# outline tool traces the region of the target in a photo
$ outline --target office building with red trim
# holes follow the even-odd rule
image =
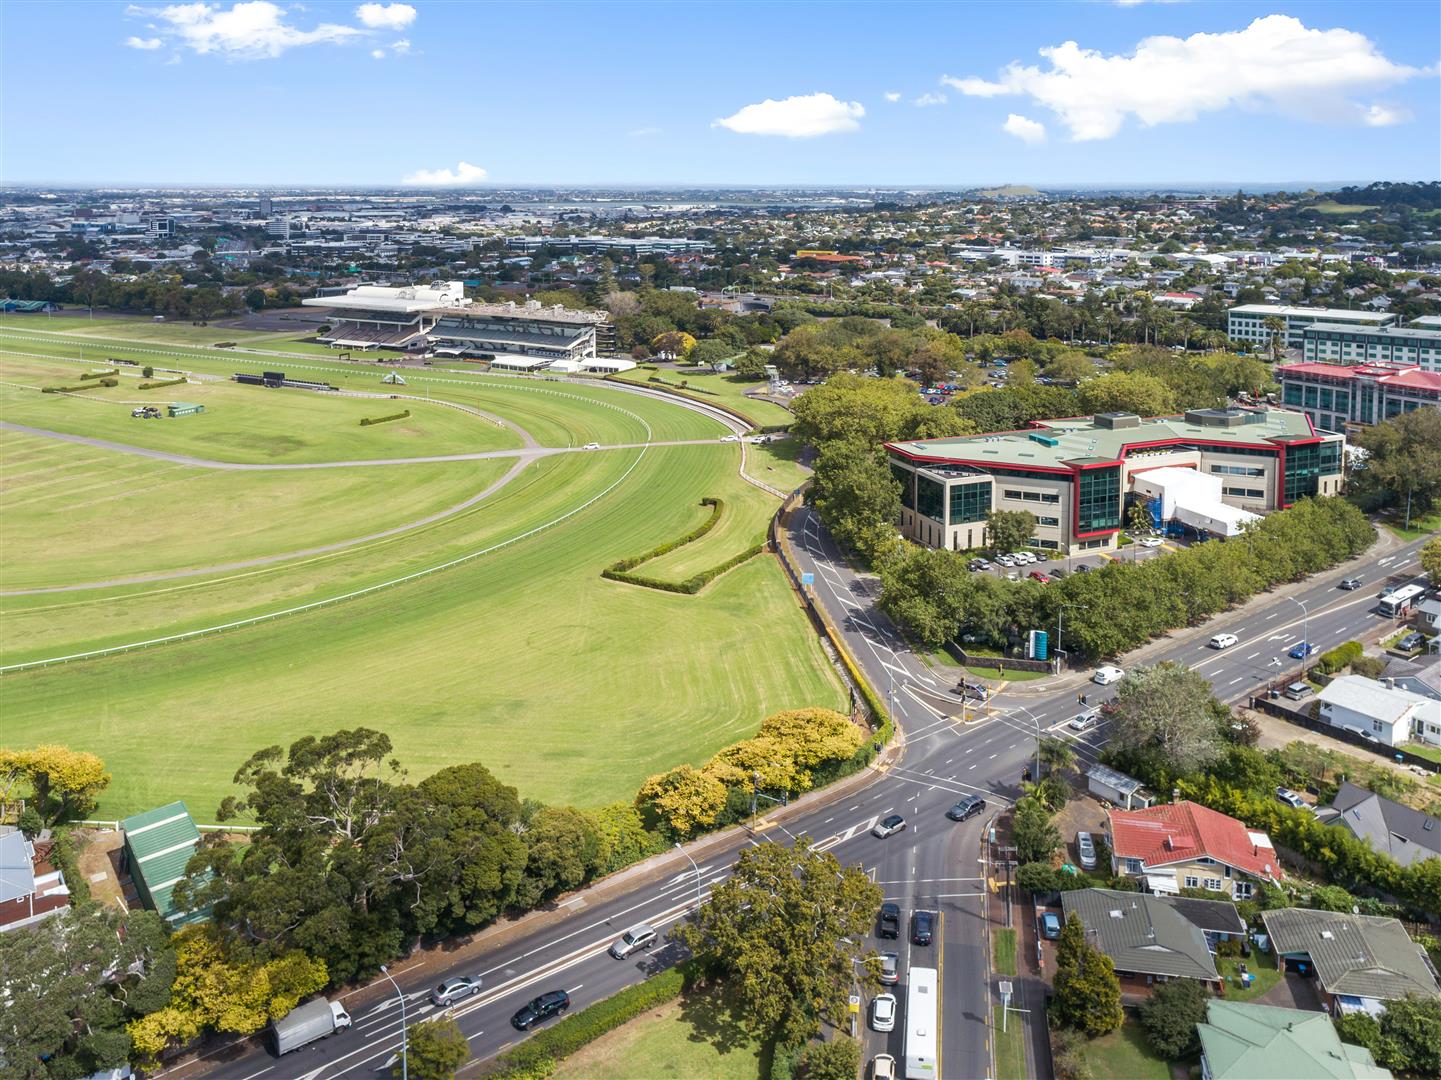
[[[1376,362],[1357,364],[1304,362],[1277,366],[1274,373],[1281,386],[1281,403],[1287,408],[1303,413],[1315,427],[1330,431],[1342,431],[1348,428],[1376,424],[1422,407],[1441,408],[1441,371],[1427,371],[1417,364]]]
[[[989,511],[1027,510],[1038,518],[1033,545],[1063,554],[1115,549],[1129,499],[1143,498],[1132,490],[1138,475],[1160,468],[1190,468],[1222,480],[1221,499],[1226,504],[1257,513],[1283,508],[1308,495],[1337,495],[1341,486],[1345,436],[1316,430],[1304,414],[1284,409],[1194,409],[1182,415],[1145,418],[1123,412],[1034,422],[1030,428],[1013,432],[885,444],[894,476],[902,485],[900,528],[904,535],[927,546],[961,551],[986,546],[986,521]]]

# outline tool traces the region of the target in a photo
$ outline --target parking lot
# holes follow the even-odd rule
[[[1028,549],[1024,552],[1004,554],[995,559],[984,557],[985,564],[976,571],[1019,580],[1038,573],[1053,579],[1075,573],[1090,572],[1101,568],[1109,562],[1139,562],[1186,547],[1186,542],[1169,538],[1150,538],[1130,544],[1111,552],[1048,558],[1046,552],[1036,549]],[[972,567],[977,566],[982,560],[978,558],[971,561]],[[1004,564],[1007,559],[1012,560],[1010,565]]]

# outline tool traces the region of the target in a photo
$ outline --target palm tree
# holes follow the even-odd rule
[[[1047,737],[1040,742],[1039,749],[1039,757],[1042,765],[1048,773],[1061,771],[1070,768],[1075,764],[1076,758],[1070,744],[1064,740],[1053,737]]]
[[[1286,323],[1278,317],[1272,316],[1267,318],[1262,322],[1270,337],[1270,347],[1273,362],[1279,362],[1283,355],[1286,344]]]

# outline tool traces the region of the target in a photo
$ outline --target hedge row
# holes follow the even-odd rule
[[[405,419],[411,417],[411,411],[407,409],[399,413],[373,418],[362,418],[359,422],[361,426],[371,426],[393,421]]]
[[[700,392],[688,388],[683,389],[659,380],[655,380],[663,391],[670,394],[703,402],[712,408],[718,409],[751,426],[753,430],[757,429],[756,421],[751,417],[720,401],[712,401],[702,396]],[[606,380],[637,385],[631,380],[625,380],[614,374],[605,376]],[[788,430],[788,426],[776,430]]]
[[[678,998],[692,980],[693,970],[689,963],[667,970],[565,1018],[553,1026],[542,1030],[497,1058],[496,1069],[486,1075],[497,1080],[542,1080],[552,1074],[562,1060],[596,1039],[626,1023],[652,1008],[668,1003]]]
[[[678,594],[693,595],[697,593],[718,576],[761,553],[767,545],[760,543],[741,552],[720,564],[700,572],[681,582],[672,582],[609,568],[602,572],[602,576],[608,579],[639,586]]]
[[[92,372],[83,373],[80,377],[83,380],[99,379],[107,377],[118,375],[118,369],[111,369],[106,371]]]
[[[1362,655],[1364,651],[1362,644],[1356,641],[1348,641],[1324,653],[1320,656],[1317,667],[1325,674],[1333,674],[1347,667]]]
[[[715,391],[697,387],[680,386],[666,381],[659,375],[652,375],[647,380],[649,383],[658,384],[668,389],[676,390],[685,393],[703,394],[709,396],[717,396]]]
[[[118,378],[101,378],[96,381],[74,386],[46,387],[42,389],[42,393],[76,393],[91,390],[102,387],[114,387],[118,385]]]
[[[140,383],[138,388],[144,390],[162,388],[185,383],[188,381],[185,377],[161,381],[153,381]]]

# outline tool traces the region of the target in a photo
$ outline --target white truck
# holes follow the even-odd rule
[[[285,1016],[273,1022],[272,1033],[275,1053],[279,1056],[352,1025],[352,1019],[341,1004],[320,998],[298,1006]]]

